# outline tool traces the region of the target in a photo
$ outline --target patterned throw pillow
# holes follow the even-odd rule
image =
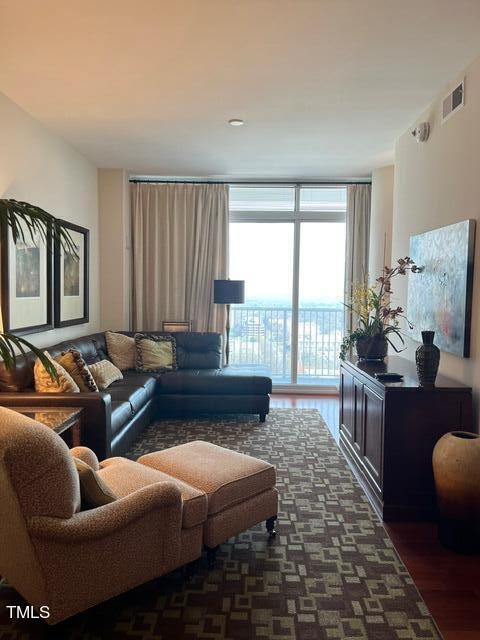
[[[155,372],[163,372],[177,369],[176,354],[176,342],[174,336],[157,336],[149,334],[135,334],[134,338],[137,352],[136,365],[137,371],[152,373]]]
[[[108,360],[100,360],[102,361],[89,365],[88,366],[89,370],[95,381],[98,387],[98,389],[102,391],[106,389],[114,382],[123,379],[123,374],[113,363]]]
[[[89,370],[87,365],[84,360],[81,353],[75,349],[71,349],[68,351],[63,353],[55,358],[56,362],[60,364],[70,375],[76,383],[81,391],[98,392],[98,388],[92,375]]]
[[[116,496],[112,492],[96,471],[85,462],[77,458],[73,457],[79,477],[81,497],[82,510],[99,507],[110,503],[116,500]]]
[[[112,362],[122,371],[130,369],[135,369],[136,361],[136,350],[134,338],[120,333],[110,331],[106,331],[105,336],[108,354]]]
[[[58,393],[79,392],[80,390],[78,386],[69,373],[57,362],[51,357],[48,351],[44,351],[44,355],[47,356],[54,366],[58,375],[58,381],[52,378],[43,365],[37,358],[34,368],[34,373],[35,389],[37,392]]]

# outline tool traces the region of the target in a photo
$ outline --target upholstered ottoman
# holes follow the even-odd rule
[[[203,541],[207,548],[209,564],[213,564],[218,546],[229,538],[265,520],[267,529],[271,537],[275,535],[275,522],[277,515],[278,492],[275,487],[276,475],[274,466],[259,459],[246,455],[203,441],[195,441],[139,457],[138,462],[174,477],[206,493],[208,504],[207,519],[203,526]]]

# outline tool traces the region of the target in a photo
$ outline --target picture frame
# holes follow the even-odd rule
[[[192,331],[192,321],[162,321],[162,331],[170,333],[179,332],[188,332]]]
[[[54,327],[64,327],[87,323],[89,319],[89,230],[78,225],[62,220],[62,225],[66,228],[78,250],[77,257],[72,253],[66,254],[58,238],[55,243],[54,256]]]
[[[3,329],[16,335],[21,336],[53,329],[52,298],[53,272],[52,266],[53,260],[53,246],[51,233],[47,231],[46,238],[37,233],[32,237],[27,226],[23,224],[24,239],[14,242],[10,227],[4,225],[1,234],[1,265],[2,269],[1,284],[1,303],[3,319]]]

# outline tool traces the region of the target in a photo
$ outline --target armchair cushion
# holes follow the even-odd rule
[[[88,464],[82,460],[74,457],[74,461],[79,475],[82,509],[87,509],[96,508],[112,502],[117,498],[103,481],[97,472]]]
[[[182,524],[183,528],[189,528],[205,522],[207,515],[207,499],[205,493],[169,475],[125,458],[118,457],[106,460],[101,463],[98,475],[115,495],[120,498],[131,494],[141,488],[160,482],[174,482],[181,493],[183,505]]]
[[[93,470],[98,470],[99,465],[98,459],[96,455],[92,450],[87,447],[83,446],[78,446],[70,449],[70,453],[73,457],[81,460],[90,466]]]

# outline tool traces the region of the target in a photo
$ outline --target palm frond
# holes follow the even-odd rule
[[[0,225],[10,227],[14,243],[26,242],[28,235],[33,242],[38,235],[44,242],[51,235],[54,242],[58,242],[65,252],[78,256],[78,250],[68,230],[62,221],[37,206],[24,202],[11,199],[0,199]]]
[[[40,361],[52,379],[58,381],[58,374],[53,364],[43,351],[39,349],[25,339],[8,332],[2,332],[0,335],[0,357],[4,360],[5,368],[10,371],[15,369],[16,361],[16,356],[15,347],[21,354],[25,354],[29,349]]]

